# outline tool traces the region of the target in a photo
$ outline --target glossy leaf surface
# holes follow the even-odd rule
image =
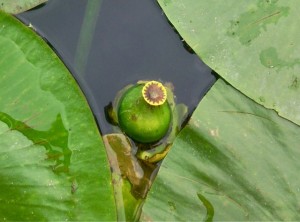
[[[148,196],[143,209],[144,213],[142,220],[147,221],[242,221],[300,221],[299,208],[300,199],[299,164],[300,152],[299,140],[300,127],[280,117],[273,110],[268,110],[254,102],[221,80],[218,81],[199,104],[189,123],[177,137],[171,150],[163,162],[158,175]]]
[[[246,95],[264,106],[275,110],[282,116],[300,125],[300,101],[299,97],[300,91],[300,45],[299,41],[300,35],[299,29],[300,19],[298,9],[300,4],[297,0],[283,1],[275,0],[253,1],[238,1],[232,0],[224,1],[214,0],[210,1],[202,0],[159,0],[160,4],[170,21],[183,38],[200,57],[209,66],[236,88]]]
[[[98,220],[116,220],[116,211],[111,183],[111,177],[104,147],[92,114],[84,97],[74,80],[66,68],[46,43],[31,30],[9,15],[0,13],[0,149],[0,220],[33,221]]]

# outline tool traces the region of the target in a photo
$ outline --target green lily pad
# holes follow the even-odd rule
[[[299,143],[300,127],[293,123],[278,116],[276,112],[266,109],[240,93],[222,80],[218,81],[200,103],[187,126],[182,131],[176,139],[170,152],[163,162],[159,173],[149,193],[143,209],[142,221],[238,221],[300,221],[299,209],[300,205],[300,185],[299,178],[300,160]]]
[[[300,91],[300,33],[299,29],[300,19],[298,10],[300,2],[295,0],[285,1],[272,0],[260,1],[238,1],[232,0],[224,1],[214,0],[210,1],[202,0],[159,0],[160,4],[170,21],[188,44],[201,58],[207,64],[232,85],[246,95],[265,107],[273,109],[282,116],[300,125],[300,101],[299,97]]]
[[[17,14],[26,11],[35,7],[43,3],[47,2],[47,0],[0,0],[0,10],[4,11],[8,13]]]
[[[104,146],[95,123],[94,118],[82,93],[67,69],[47,44],[30,29],[11,16],[0,12],[0,152],[0,174],[1,178],[0,187],[0,220],[30,221],[101,220],[116,220],[116,210],[111,182],[111,176]]]

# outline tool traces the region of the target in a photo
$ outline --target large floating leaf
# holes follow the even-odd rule
[[[0,10],[2,10],[9,13],[15,14],[20,13],[33,8],[43,3],[47,2],[47,0],[0,0]]]
[[[200,103],[187,126],[178,136],[170,152],[164,161],[144,206],[143,221],[198,221],[202,220],[209,221],[213,220],[218,221],[243,221],[247,220],[256,221],[300,221],[300,183],[299,178],[300,160],[300,127],[278,116],[274,111],[265,109],[219,79],[218,81]]]
[[[101,140],[92,114],[80,90],[64,65],[45,43],[31,30],[10,16],[0,13],[0,161],[0,220],[32,221],[37,220],[63,221],[68,220],[116,220],[116,215],[109,166],[106,157],[104,146]]]
[[[298,10],[300,5],[299,1],[295,0],[284,1],[272,0],[241,1],[231,0],[222,1],[218,0],[158,0],[170,20],[185,40],[203,60],[207,64],[236,88],[265,107],[274,109],[282,116],[300,125],[300,101],[299,97],[300,91],[300,33],[299,29],[300,19]]]

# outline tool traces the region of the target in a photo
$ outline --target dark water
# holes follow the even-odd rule
[[[209,68],[195,55],[190,53],[185,49],[179,36],[175,33],[159,6],[155,0],[106,0],[92,1],[82,0],[78,1],[72,0],[50,0],[47,4],[36,9],[23,13],[18,17],[26,23],[31,23],[36,29],[53,47],[68,67],[80,85],[86,96],[103,133],[110,133],[110,125],[105,121],[104,107],[112,101],[118,91],[128,84],[141,80],[158,80],[172,82],[175,87],[175,93],[178,103],[184,103],[188,106],[191,113],[215,80]]]

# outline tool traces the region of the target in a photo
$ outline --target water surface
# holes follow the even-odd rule
[[[180,38],[175,32],[155,0],[105,0],[97,2],[95,6],[91,5],[93,1],[82,0],[78,1],[70,0],[49,0],[47,4],[39,8],[20,14],[19,18],[28,24],[30,23],[54,48],[75,77],[86,96],[103,134],[111,132],[110,125],[105,121],[104,107],[112,101],[118,91],[128,84],[141,80],[159,80],[173,83],[178,103],[184,103],[188,106],[191,113],[215,80],[210,69],[194,54],[189,53],[184,47]]]

